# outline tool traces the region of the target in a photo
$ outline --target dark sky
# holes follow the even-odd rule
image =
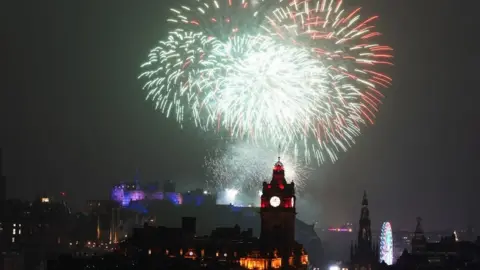
[[[10,1],[2,11],[2,74],[0,98],[0,147],[4,148],[8,196],[28,199],[45,191],[51,193],[66,191],[75,205],[80,206],[85,199],[106,198],[111,184],[131,179],[138,166],[144,179],[172,179],[182,183],[201,186],[204,179],[202,167],[204,153],[213,145],[193,128],[180,129],[175,122],[154,111],[151,104],[145,101],[138,77],[139,68],[149,49],[163,35],[166,0],[130,1]],[[316,218],[324,225],[358,220],[363,189],[368,189],[373,225],[379,227],[382,220],[391,220],[394,228],[414,229],[416,216],[422,215],[426,229],[462,227],[470,220],[480,226],[478,214],[478,143],[478,69],[480,41],[475,33],[480,25],[474,17],[476,8],[474,0],[453,1],[449,0],[351,0],[353,4],[361,3],[368,14],[382,16],[377,26],[384,35],[383,40],[395,48],[395,68],[388,72],[394,77],[394,86],[386,91],[387,96],[374,126],[367,129],[354,147],[335,164],[324,164],[311,178],[308,193],[301,195],[309,201],[298,210],[308,222]]]

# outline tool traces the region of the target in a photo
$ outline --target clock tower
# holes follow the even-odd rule
[[[308,257],[302,245],[295,241],[296,203],[295,190],[295,186],[293,182],[289,183],[286,182],[284,167],[280,159],[274,165],[272,178],[270,182],[263,182],[260,211],[261,221],[261,231],[258,245],[259,249],[243,258],[240,259],[241,266],[251,269],[276,269],[280,268],[285,269],[307,269],[308,265]]]
[[[274,248],[278,250],[294,248],[295,244],[295,227],[296,213],[295,206],[296,200],[294,182],[286,183],[284,167],[280,159],[274,165],[272,178],[270,183],[264,182],[262,191],[260,212],[261,216],[261,230],[260,239],[264,247]]]

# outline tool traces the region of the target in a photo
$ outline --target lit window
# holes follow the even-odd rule
[[[13,227],[16,227],[16,224],[14,222]]]
[[[15,235],[16,233],[16,229],[14,227],[13,232],[12,234]]]
[[[19,224],[19,226],[20,228],[22,224]]]
[[[12,237],[12,243],[15,243],[15,237]]]
[[[19,229],[18,233],[20,236],[21,232],[21,229]]]

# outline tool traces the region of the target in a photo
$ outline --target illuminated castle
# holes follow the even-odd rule
[[[122,183],[113,187],[111,195],[111,199],[120,203],[123,207],[127,207],[133,202],[141,201],[146,200],[167,200],[176,205],[182,204],[183,200],[182,195],[178,193],[173,189],[173,191],[165,190],[160,190],[153,186],[148,186],[143,189],[137,181],[133,183]],[[173,183],[169,182],[164,185],[164,187],[169,184],[174,185]]]
[[[284,268],[306,269],[308,264],[308,257],[302,245],[295,241],[295,234],[296,212],[295,203],[296,199],[295,194],[295,186],[293,182],[289,183],[286,182],[284,167],[279,158],[273,168],[273,175],[270,183],[264,182],[262,191],[260,212],[261,220],[261,230],[259,242],[259,250],[251,253],[246,258],[241,258],[240,262],[241,266],[250,269],[269,269]]]
[[[204,191],[200,189],[183,193],[176,192],[176,185],[171,181],[164,182],[163,190],[159,189],[158,184],[156,183],[144,185],[140,185],[139,181],[138,170],[134,182],[127,183],[123,183],[114,186],[111,192],[111,199],[119,203],[123,207],[136,207],[135,203],[141,203],[151,201],[161,201],[168,202],[174,205],[191,204],[200,205],[207,201],[211,201],[215,202],[216,198],[213,194],[208,194]]]

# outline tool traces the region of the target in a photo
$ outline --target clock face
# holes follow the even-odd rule
[[[280,201],[281,202],[279,197],[275,196],[273,196],[272,198],[271,196],[270,202],[271,206],[276,207],[278,207],[280,205]]]

